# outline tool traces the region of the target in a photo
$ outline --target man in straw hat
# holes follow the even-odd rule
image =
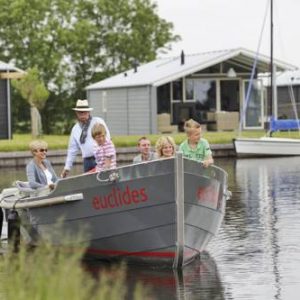
[[[99,123],[104,125],[107,134],[107,138],[110,139],[110,134],[106,124],[102,118],[98,117],[92,117],[89,112],[93,110],[93,108],[89,107],[89,104],[87,100],[82,100],[78,99],[76,103],[76,107],[72,109],[76,112],[77,122],[73,127],[70,136],[68,149],[67,156],[64,168],[61,174],[62,178],[66,177],[69,173],[78,152],[80,150],[83,158],[84,172],[86,172],[92,169],[96,166],[95,159],[93,154],[94,146],[94,141],[91,134],[91,129],[95,123]]]

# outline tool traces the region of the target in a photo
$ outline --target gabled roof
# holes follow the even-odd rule
[[[190,55],[185,55],[184,64],[181,64],[181,57],[161,58],[140,66],[137,69],[137,73],[132,69],[88,86],[87,90],[125,87],[150,85],[154,86],[158,86],[205,69],[225,61],[241,66],[251,71],[256,58],[257,61],[257,67],[258,73],[268,72],[270,68],[269,66],[270,58],[263,55],[256,55],[256,53],[243,48],[238,48],[236,49],[231,49],[207,52]],[[276,65],[277,71],[291,70],[296,69],[296,66],[276,60],[274,60],[274,65]]]
[[[8,64],[4,62],[0,61],[0,71],[8,71],[21,72],[25,72],[21,70],[22,69],[17,68],[10,64]]]
[[[279,86],[285,86],[300,85],[300,70],[295,70],[291,71],[287,71],[276,75],[276,85]]]

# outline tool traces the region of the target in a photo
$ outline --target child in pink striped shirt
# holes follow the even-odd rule
[[[98,172],[110,169],[112,169],[116,168],[116,152],[115,147],[113,143],[110,139],[108,139],[106,135],[106,131],[105,127],[101,124],[100,123],[96,123],[92,128],[91,132],[92,136],[95,141],[97,145],[95,146],[94,153],[95,159],[97,164],[96,167],[96,171]]]

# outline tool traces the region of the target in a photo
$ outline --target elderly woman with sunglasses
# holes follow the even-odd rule
[[[47,186],[51,189],[54,189],[54,184],[58,179],[57,175],[52,167],[50,162],[46,158],[47,149],[48,145],[45,141],[39,140],[35,140],[29,143],[29,147],[31,152],[34,158],[27,164],[26,169],[27,179],[31,188],[36,189],[41,188]]]

